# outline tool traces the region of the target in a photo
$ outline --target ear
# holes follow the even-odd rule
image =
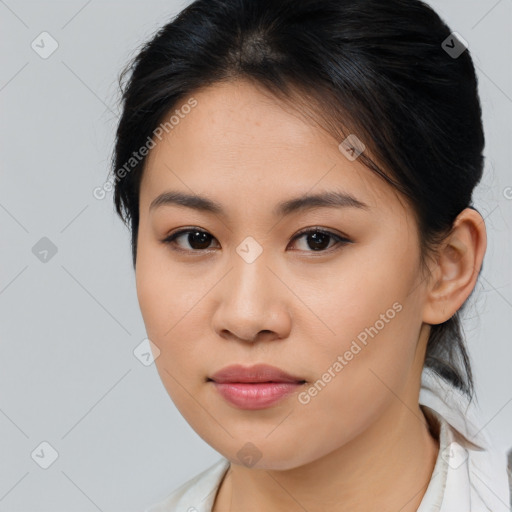
[[[485,253],[487,244],[486,230],[484,220],[478,212],[470,208],[466,208],[455,219],[452,232],[439,248],[436,262],[431,270],[431,278],[426,293],[427,293],[423,312],[423,321],[428,324],[434,325],[442,323],[452,317],[463,304],[471,293],[475,286]]]

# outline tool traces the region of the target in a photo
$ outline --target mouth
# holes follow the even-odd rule
[[[225,368],[205,380],[211,382],[222,397],[229,403],[238,408],[250,410],[263,409],[276,404],[296,391],[306,383],[305,379],[290,374],[278,368],[267,365],[258,365],[250,367],[244,367],[240,365],[234,365]]]
[[[254,366],[246,367],[239,365],[234,365],[228,366],[215,373],[211,377],[207,377],[207,381],[213,381],[217,383],[247,383],[251,384],[266,383],[296,383],[303,384],[307,381],[301,377],[293,375],[279,368],[264,364],[259,364]]]

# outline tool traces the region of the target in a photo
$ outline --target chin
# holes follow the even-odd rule
[[[270,470],[277,470],[282,471],[294,469],[302,466],[314,461],[317,457],[312,454],[304,453],[300,446],[298,448],[295,444],[285,445],[280,442],[273,442],[268,439],[262,442],[254,441],[244,441],[235,439],[230,442],[230,447],[225,445],[216,447],[212,442],[212,447],[232,463],[249,469]]]

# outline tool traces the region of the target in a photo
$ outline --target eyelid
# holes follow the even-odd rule
[[[206,253],[211,252],[211,248],[200,250],[196,250],[184,249],[178,246],[173,241],[180,236],[186,234],[190,232],[197,231],[204,233],[210,234],[207,230],[194,226],[190,226],[188,227],[180,228],[175,231],[168,234],[165,238],[161,240],[162,243],[170,246],[172,250],[183,253],[190,254],[197,254],[197,255]],[[212,235],[212,239],[216,240],[216,238]]]
[[[303,229],[294,235],[290,242],[292,242],[306,234],[313,233],[322,233],[335,239],[336,243],[331,248],[320,251],[301,251],[303,252],[317,254],[327,254],[334,250],[341,245],[352,244],[353,240],[342,234],[340,234],[329,229],[318,226],[312,226]],[[184,249],[173,243],[175,239],[182,235],[186,234],[193,231],[198,231],[210,235],[213,240],[218,240],[205,229],[193,226],[188,227],[180,228],[166,236],[161,242],[168,245],[172,246],[172,250],[189,254],[193,253],[200,254],[211,252],[211,248],[199,250]]]
[[[308,233],[313,232],[319,232],[331,236],[335,238],[343,241],[352,243],[352,240],[348,237],[340,233],[338,233],[329,229],[318,226],[313,226],[311,227],[305,228],[297,233],[292,239],[292,241],[301,236]]]

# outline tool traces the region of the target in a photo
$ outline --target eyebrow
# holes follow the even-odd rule
[[[367,204],[359,200],[350,194],[343,192],[334,192],[330,191],[311,195],[306,195],[299,197],[290,199],[278,204],[273,210],[274,216],[285,216],[296,212],[308,210],[321,207],[336,208],[352,207],[366,210],[370,208]],[[156,197],[151,203],[149,209],[150,211],[159,207],[166,205],[177,205],[197,210],[221,215],[225,215],[222,205],[208,198],[198,195],[175,191],[168,191]]]

